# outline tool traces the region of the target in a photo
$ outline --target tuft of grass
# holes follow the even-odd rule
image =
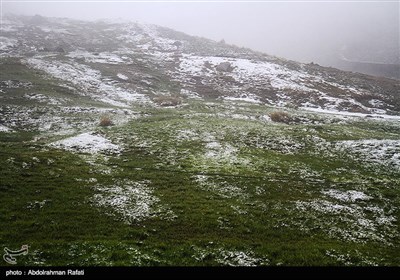
[[[180,105],[182,102],[182,101],[179,97],[171,96],[157,96],[159,97],[155,97],[153,100],[155,103],[163,107],[167,107]]]
[[[103,127],[112,126],[113,124],[113,123],[110,117],[108,116],[102,116],[100,120],[99,125]]]
[[[292,119],[288,113],[281,111],[275,111],[269,114],[269,115],[272,121],[276,122],[289,123]]]

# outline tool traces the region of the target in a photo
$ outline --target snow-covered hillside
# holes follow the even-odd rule
[[[250,50],[191,36],[158,26],[145,24],[107,21],[85,22],[62,19],[36,17],[20,17],[9,15],[3,21],[0,50],[0,57],[26,57],[21,61],[29,67],[36,69],[68,86],[72,86],[81,94],[110,105],[125,107],[134,102],[150,102],[156,96],[160,95],[188,97],[181,92],[189,92],[194,96],[204,99],[238,98],[252,100],[268,105],[307,109],[315,111],[360,113],[378,116],[400,114],[399,85],[396,81],[326,68],[313,64],[303,64],[255,52]]]

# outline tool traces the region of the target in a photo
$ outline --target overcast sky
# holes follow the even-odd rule
[[[388,50],[398,52],[399,46],[399,2],[393,1],[359,2],[327,1],[323,2],[297,1],[254,3],[245,2],[237,3],[191,3],[187,1],[183,3],[131,3],[112,2],[102,3],[98,1],[74,3],[70,1],[67,3],[54,0],[46,3],[40,2],[2,2],[3,13],[11,13],[32,15],[39,14],[44,16],[61,17],[90,20],[105,18],[119,18],[148,23],[152,23],[172,28],[193,35],[201,36],[216,40],[224,39],[228,43],[248,47],[274,55],[305,62],[318,62],[326,65],[331,57],[342,47],[355,45],[367,48],[372,46],[383,51]]]

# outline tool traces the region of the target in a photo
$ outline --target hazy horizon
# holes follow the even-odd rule
[[[314,62],[329,66],[337,59],[341,50],[350,49],[354,53],[359,53],[376,60],[385,60],[385,63],[399,63],[399,2],[303,2],[299,1],[289,2],[240,3],[236,2],[196,3],[184,2],[162,3],[148,2],[144,3],[122,2],[117,3],[88,1],[79,3],[74,1],[67,2],[52,1],[54,2],[2,2],[2,14],[9,13],[29,15],[37,14],[49,17],[64,17],[83,20],[119,19],[155,24],[171,28],[192,35],[204,37],[218,41],[224,39],[226,43],[249,48],[269,54],[303,62]]]

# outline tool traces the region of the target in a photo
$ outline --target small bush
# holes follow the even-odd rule
[[[292,119],[289,115],[288,113],[281,111],[277,111],[273,112],[269,115],[272,121],[276,122],[289,123]]]
[[[176,106],[182,103],[181,99],[179,97],[169,96],[158,96],[154,98],[153,101],[157,104],[164,107],[172,106]]]
[[[110,117],[108,116],[102,116],[100,120],[100,121],[99,125],[103,127],[105,127],[113,125],[113,123]]]

